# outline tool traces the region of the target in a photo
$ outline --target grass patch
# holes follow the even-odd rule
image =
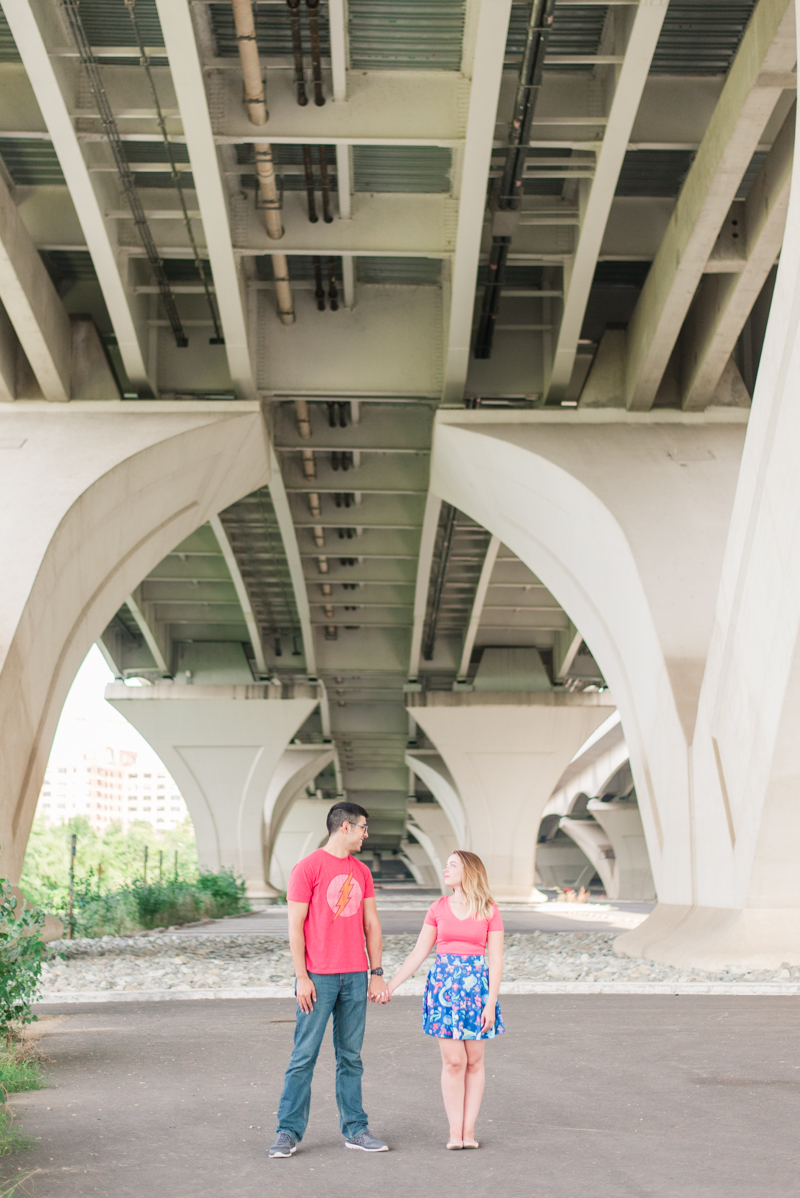
[[[24,1039],[24,1034],[17,1031],[8,1044],[0,1050],[0,1158],[31,1148],[37,1141],[19,1130],[14,1123],[14,1114],[7,1100],[8,1094],[44,1088],[47,1084],[42,1074],[42,1064],[38,1047]],[[27,1177],[14,1181],[8,1189],[0,1189],[0,1198],[8,1198],[17,1193],[21,1194],[28,1192],[21,1188]]]
[[[12,1093],[35,1090],[43,1088],[47,1085],[43,1077],[41,1061],[35,1056],[12,1047],[9,1051],[0,1051],[0,1086],[7,1093]]]
[[[1,1105],[0,1110],[0,1158],[7,1156],[19,1151],[27,1150],[34,1146],[35,1140],[31,1137],[27,1136],[14,1126],[14,1118],[13,1113],[7,1105]],[[19,1183],[15,1183],[11,1190],[3,1191],[0,1197],[4,1194],[12,1194]]]

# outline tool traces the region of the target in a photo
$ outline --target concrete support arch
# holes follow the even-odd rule
[[[611,688],[625,728],[658,892],[684,902],[691,892],[688,746],[692,735],[745,430],[740,412],[691,416],[678,413],[442,413],[436,420],[431,488],[500,537],[548,587],[582,631]]]
[[[260,409],[256,403],[174,403],[159,401],[49,405],[41,403],[0,405],[2,440],[0,478],[0,551],[5,568],[0,600],[0,872],[17,882],[55,728],[68,690],[89,648],[140,581],[173,547],[213,515],[269,481],[269,445]]]
[[[470,832],[467,816],[456,784],[443,758],[438,752],[422,751],[406,751],[406,763],[425,784],[435,797],[439,806],[444,814],[445,822],[442,826],[446,828],[449,846],[444,854],[442,865],[454,848],[470,849]]]
[[[320,701],[321,689],[316,685],[300,684],[204,685],[177,685],[162,683],[137,689],[114,683],[106,688],[106,699],[131,722],[155,750],[179,786],[193,819],[200,865],[216,870],[231,867],[245,879],[248,895],[255,898],[274,897],[265,868],[265,802],[288,751],[289,742]],[[314,747],[311,756],[327,763],[331,756]],[[296,787],[286,804],[298,793]]]
[[[291,854],[288,845],[277,848],[283,826],[292,808],[297,801],[308,798],[304,793],[306,788],[333,759],[335,750],[333,745],[301,745],[289,744],[275,767],[264,804],[263,827],[263,847],[264,877],[268,882],[272,869],[272,859],[276,851],[282,868],[288,864]],[[323,806],[326,816],[331,804]],[[315,814],[312,820],[313,827],[317,827]]]
[[[469,842],[484,860],[493,894],[499,900],[543,900],[534,885],[537,836],[543,810],[568,761],[613,710],[613,702],[607,695],[554,692],[474,692],[410,694],[407,698],[415,720],[438,748],[457,787],[469,832]]]
[[[298,798],[288,810],[273,848],[270,865],[270,883],[278,891],[286,891],[292,868],[297,862],[317,849],[327,841],[326,817],[330,805],[311,798]]]
[[[698,416],[666,411],[643,414],[612,412],[549,413],[439,412],[435,434],[431,486],[436,493],[474,518],[511,548],[554,594],[584,635],[611,688],[625,730],[657,891],[662,902],[680,905],[694,903],[690,753],[745,432],[745,412],[713,410]]]
[[[736,961],[760,968],[800,962],[800,893],[797,882],[800,853],[800,493],[797,484],[797,463],[800,452],[800,302],[800,166],[795,158],[786,232],[745,446],[716,607],[713,634],[700,699],[693,757],[696,892],[692,904],[660,905],[645,925],[622,938],[621,951],[672,961],[699,959],[713,966]]]

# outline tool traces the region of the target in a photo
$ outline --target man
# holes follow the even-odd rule
[[[370,871],[350,854],[360,851],[368,833],[368,813],[355,803],[341,802],[331,807],[327,817],[328,842],[298,863],[291,873],[287,891],[290,948],[295,969],[297,1009],[294,1045],[278,1110],[277,1136],[269,1151],[270,1158],[291,1157],[304,1134],[308,1122],[312,1075],[328,1021],[333,1013],[333,1033],[336,1062],[336,1095],[345,1147],[370,1152],[387,1151],[389,1146],[370,1134],[361,1096],[362,1063],[360,1054],[364,1036],[367,1000],[385,1003],[388,993],[381,966],[382,936]]]

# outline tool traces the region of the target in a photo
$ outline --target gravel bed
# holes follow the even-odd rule
[[[44,993],[116,991],[181,991],[286,986],[293,982],[293,969],[286,936],[260,934],[199,936],[167,932],[137,936],[55,942],[50,946],[54,955],[44,967],[42,980]],[[750,983],[800,981],[800,967],[774,970],[746,970],[734,967],[718,972],[684,971],[667,965],[616,956],[613,951],[615,932],[536,933],[507,935],[505,943],[504,982],[643,982],[690,983],[697,982]],[[411,935],[385,935],[384,940],[384,967],[389,977],[413,947],[417,938]],[[423,977],[430,965],[431,957],[416,974]]]

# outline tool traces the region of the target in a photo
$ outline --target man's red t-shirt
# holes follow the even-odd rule
[[[368,868],[352,856],[339,858],[323,849],[319,849],[300,861],[291,872],[287,890],[287,900],[310,904],[304,927],[306,951],[306,966],[309,972],[324,974],[363,972],[368,968],[363,921],[363,899],[375,896],[372,876]]]

